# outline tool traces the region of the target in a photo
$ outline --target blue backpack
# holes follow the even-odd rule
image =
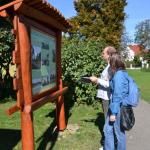
[[[127,97],[123,100],[123,104],[133,106],[131,107],[136,107],[138,105],[140,98],[140,91],[137,85],[133,79],[133,78],[128,75],[126,76],[129,83],[129,92]]]

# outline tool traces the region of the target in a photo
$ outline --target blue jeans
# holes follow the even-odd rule
[[[105,122],[104,129],[105,140],[104,145],[104,150],[115,150],[114,138],[116,134],[117,142],[117,150],[126,150],[126,140],[125,131],[121,130],[120,127],[120,111],[117,115],[116,120],[115,122],[110,122],[109,119],[109,113],[108,111],[108,115]]]

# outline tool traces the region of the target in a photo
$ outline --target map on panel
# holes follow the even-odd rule
[[[50,89],[56,86],[56,46],[56,38],[50,35],[40,31],[34,28],[31,28],[31,49],[32,61],[31,59],[32,65],[32,94],[38,94],[42,92]]]

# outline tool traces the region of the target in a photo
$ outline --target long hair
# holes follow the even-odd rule
[[[126,70],[126,66],[124,61],[121,55],[117,53],[115,53],[111,56],[110,56],[109,60],[110,66],[113,70],[117,71],[118,70]]]

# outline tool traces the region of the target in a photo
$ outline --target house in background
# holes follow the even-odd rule
[[[143,51],[141,50],[143,50],[141,46],[136,44],[134,45],[128,45],[126,50],[127,54],[126,59],[128,61],[133,61],[135,56],[140,55],[141,55]]]
[[[126,61],[132,62],[130,64],[130,68],[134,68],[133,67],[132,61],[134,60],[135,56],[139,56],[141,64],[142,69],[143,68],[147,67],[145,68],[149,68],[149,64],[148,64],[147,60],[145,60],[143,59],[143,55],[144,53],[148,53],[149,51],[150,50],[143,49],[142,46],[138,45],[139,44],[136,44],[132,45],[128,45],[126,51],[127,55],[126,56]]]

